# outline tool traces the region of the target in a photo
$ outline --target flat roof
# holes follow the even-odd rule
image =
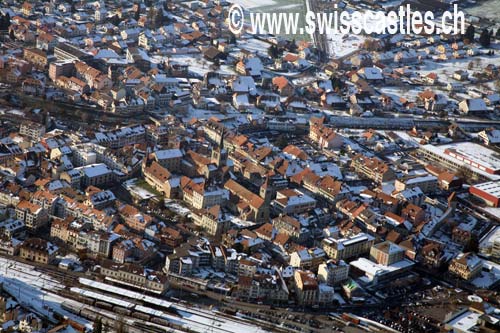
[[[465,311],[465,312],[461,314],[450,320],[447,324],[448,325],[455,329],[457,329],[464,332],[469,331],[474,327],[477,326],[479,318],[481,317],[481,314],[475,312],[469,311]]]
[[[454,153],[473,162],[478,164],[479,166],[483,166],[492,170],[500,170],[500,154],[490,149],[475,143],[471,142],[462,142],[458,143],[454,143],[450,144],[444,146],[446,154]]]
[[[462,166],[472,170],[476,173],[488,179],[493,180],[500,180],[500,175],[497,175],[486,172],[486,171],[472,165],[449,155],[444,152],[448,148],[457,144],[436,146],[431,144],[421,145],[421,148],[433,154],[460,166]],[[482,148],[484,147],[477,145]]]
[[[473,185],[473,187],[481,191],[497,198],[500,198],[500,181],[489,181],[491,182],[487,182],[479,184]]]
[[[371,260],[364,258],[360,258],[356,260],[351,262],[350,261],[350,265],[359,269],[372,277],[376,276],[380,276],[386,274],[394,272],[410,267],[415,263],[407,259],[404,259],[387,266],[373,262]]]

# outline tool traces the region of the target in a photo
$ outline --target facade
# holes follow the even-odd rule
[[[342,260],[338,261],[333,260],[329,260],[319,265],[318,270],[318,281],[325,283],[329,286],[335,286],[340,284],[348,279],[349,269],[349,265]]]
[[[500,207],[500,181],[492,181],[488,182],[474,185],[469,188],[470,194],[479,199],[483,201],[487,206],[494,207]]]
[[[229,229],[231,225],[231,221],[228,215],[224,213],[219,205],[215,205],[207,209],[201,211],[200,214],[194,214],[193,218],[196,225],[200,226],[205,232],[212,236],[219,237]]]
[[[370,250],[370,259],[380,264],[387,266],[391,265],[404,259],[405,255],[405,250],[390,241],[386,241],[373,245]]]
[[[27,201],[22,201],[17,204],[16,209],[16,218],[21,221],[25,223],[27,229],[32,230],[36,230],[44,226],[48,223],[48,215],[47,211],[40,206],[36,204],[31,203]]]
[[[58,250],[59,249],[48,241],[37,238],[30,238],[23,243],[20,248],[20,257],[26,260],[33,261],[38,263],[47,264],[51,263],[54,260]]]
[[[291,189],[278,190],[276,194],[276,199],[271,202],[271,206],[277,213],[282,214],[287,214],[289,215],[303,213],[315,208],[317,203],[315,199],[302,192],[298,191],[300,190]]]
[[[325,253],[322,249],[318,248],[312,248],[310,249],[305,249],[293,252],[290,256],[290,266],[299,268],[305,270],[317,271],[319,264],[324,261],[325,257]]]
[[[465,280],[469,281],[478,276],[481,271],[483,266],[483,262],[478,256],[473,253],[459,253],[451,262],[449,268],[449,272]]]
[[[376,182],[380,183],[388,181],[394,180],[396,176],[393,170],[386,163],[375,157],[372,158],[359,154],[352,158],[351,166],[355,171]]]
[[[367,234],[361,233],[354,236],[348,238],[336,239],[331,237],[323,239],[322,244],[323,249],[328,257],[335,260],[344,260],[358,256],[369,252],[374,242],[374,238]]]
[[[302,305],[315,305],[317,301],[318,297],[318,283],[315,275],[310,271],[296,270],[294,274],[294,278],[297,302]]]
[[[178,149],[169,149],[165,150],[159,150],[153,153],[155,160],[162,166],[171,172],[176,172],[180,171],[181,161],[183,157],[182,151]]]
[[[100,268],[100,274],[111,280],[128,285],[132,285],[137,288],[154,292],[155,293],[162,294],[168,289],[168,279],[162,272],[147,272],[141,265],[128,264],[118,265],[107,260]]]
[[[19,134],[27,137],[31,139],[32,140],[36,141],[40,140],[45,133],[45,125],[32,122],[28,121],[24,121],[20,126]]]

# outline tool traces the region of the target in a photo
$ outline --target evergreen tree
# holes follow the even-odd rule
[[[139,20],[141,12],[140,14],[140,12],[141,6],[138,2],[137,7],[137,9],[135,13],[134,19],[137,21]]]
[[[163,9],[159,8],[155,10],[156,13],[154,17],[154,27],[157,28],[163,25],[165,20],[164,17]]]
[[[9,27],[11,23],[10,22],[10,16],[8,12],[6,15],[2,15],[0,18],[0,30],[8,30]]]
[[[156,10],[152,7],[148,9],[147,14],[147,20],[148,24],[154,27],[155,22],[156,18]]]
[[[474,41],[475,29],[473,25],[469,25],[467,28],[465,33],[463,37],[466,41],[472,42]]]
[[[490,46],[491,42],[491,33],[487,30],[489,29],[484,29],[481,34],[479,40],[481,46],[485,47],[485,48]]]
[[[124,316],[118,316],[115,321],[115,332],[118,333],[125,333],[125,323],[123,317]]]
[[[268,53],[270,57],[274,59],[278,57],[279,55],[279,51],[277,46],[273,44],[273,46],[272,44],[268,50]]]
[[[344,86],[344,84],[341,79],[333,75],[332,74],[331,81],[333,90],[337,92],[342,90]]]
[[[231,34],[231,36],[229,40],[229,44],[236,44],[236,36],[233,34]]]
[[[96,317],[96,318],[93,325],[93,333],[101,333],[103,332],[103,328],[102,319],[101,317]]]
[[[288,144],[288,140],[285,135],[281,134],[282,135],[279,135],[275,143],[276,146],[281,149],[285,148]]]

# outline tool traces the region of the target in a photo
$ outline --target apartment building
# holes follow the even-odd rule
[[[370,250],[370,259],[382,265],[387,266],[391,265],[404,259],[405,255],[405,250],[397,245],[389,241],[386,241],[373,245]]]
[[[303,213],[315,208],[317,203],[316,200],[300,191],[295,189],[284,189],[276,192],[276,199],[271,202],[271,207],[279,214],[286,214],[290,215]]]
[[[25,60],[31,63],[36,67],[40,69],[44,69],[48,65],[48,61],[47,54],[43,51],[39,49],[35,48],[25,48],[23,51],[23,56]]]
[[[458,276],[463,279],[469,281],[478,276],[481,272],[483,265],[483,261],[475,254],[470,252],[468,253],[461,253],[456,256],[451,262],[449,266],[449,272],[453,274]]]
[[[306,270],[317,271],[319,264],[324,261],[325,257],[325,251],[320,248],[311,248],[309,249],[304,249],[293,252],[290,256],[290,266],[295,267]]]
[[[106,165],[102,163],[96,163],[73,169],[81,174],[81,185],[84,189],[89,186],[96,186],[98,187],[103,185],[110,184],[114,179],[113,171]]]
[[[211,207],[192,214],[193,219],[195,224],[201,227],[204,231],[210,235],[215,237],[219,237],[231,227],[231,221],[228,215],[224,213],[220,205],[215,205]]]
[[[164,150],[158,150],[153,153],[153,157],[161,166],[174,173],[180,171],[181,163],[182,159],[184,155],[180,149],[166,149]]]
[[[318,283],[315,275],[310,271],[306,271],[298,269],[294,273],[294,278],[296,295],[298,304],[307,306],[316,304],[318,297]]]
[[[125,264],[119,265],[109,260],[106,260],[101,263],[99,273],[112,281],[126,285],[132,285],[137,288],[159,294],[163,294],[168,288],[168,279],[163,273],[146,270],[140,265],[130,264]]]
[[[335,286],[340,284],[348,279],[349,269],[349,265],[342,260],[336,261],[331,259],[327,261],[322,263],[318,267],[318,281],[325,283],[330,286]]]
[[[386,163],[379,159],[375,157],[370,158],[361,154],[358,154],[351,158],[351,166],[356,172],[361,174],[367,178],[371,179],[376,182],[380,183],[393,180],[396,178],[396,175],[392,169]]]
[[[44,135],[46,131],[46,128],[44,124],[42,124],[30,121],[25,121],[20,124],[19,134],[28,138],[32,140],[33,141],[39,141]]]
[[[95,142],[100,145],[114,149],[120,148],[125,146],[134,144],[143,143],[146,141],[146,132],[145,128],[141,125],[132,126],[124,127],[114,130],[95,133]]]
[[[310,120],[310,124],[309,139],[317,144],[322,148],[325,149],[340,148],[344,143],[344,139],[341,135],[337,133],[331,128],[326,127],[324,124],[324,118],[318,118],[312,117]]]
[[[419,187],[422,192],[426,194],[431,194],[438,190],[438,177],[431,175],[422,175],[424,176],[405,177],[398,179],[396,179],[395,184],[395,190],[399,192],[417,187]]]
[[[48,215],[47,211],[38,205],[25,200],[22,200],[17,204],[16,209],[16,218],[21,221],[23,221],[28,229],[33,231],[38,229],[44,226],[48,223]]]
[[[374,243],[374,238],[370,235],[364,233],[360,233],[356,235],[346,238],[337,239],[332,237],[326,238],[322,241],[322,245],[323,249],[329,258],[336,260],[344,260],[360,256],[369,252]]]
[[[143,173],[145,181],[155,189],[162,193],[167,193],[168,189],[166,188],[167,182],[172,176],[170,172],[165,168],[161,166],[158,162],[154,161],[148,166],[147,163],[143,163],[142,168]]]
[[[54,260],[58,250],[56,246],[45,240],[38,238],[30,238],[23,243],[20,248],[20,257],[23,259],[39,263],[45,264],[49,264]]]
[[[278,233],[283,233],[289,236],[299,242],[305,240],[309,234],[309,233],[306,229],[302,228],[300,221],[288,215],[280,215],[280,216],[272,220],[272,226],[276,229]]]

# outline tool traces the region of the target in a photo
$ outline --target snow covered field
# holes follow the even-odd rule
[[[204,59],[201,55],[195,56],[191,54],[181,54],[175,55],[170,56],[171,61],[174,61],[180,64],[186,65],[190,66],[188,68],[189,71],[198,75],[202,77],[208,72],[212,70],[210,66],[212,63]],[[234,74],[234,72],[229,66],[223,65],[216,71],[222,74]]]
[[[255,9],[259,7],[269,6],[276,5],[276,1],[272,0],[230,0],[231,3],[235,3],[241,5],[243,8],[248,9]]]
[[[487,18],[500,23],[500,19],[498,11],[500,7],[500,0],[490,0],[481,2],[477,5],[472,7],[465,10],[466,13],[474,16],[483,17]]]

